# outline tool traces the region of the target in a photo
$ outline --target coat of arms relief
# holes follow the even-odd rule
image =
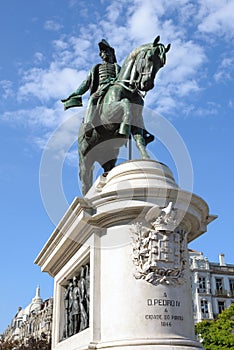
[[[164,284],[169,285],[176,285],[184,283],[184,276],[187,260],[187,231],[180,224],[178,227],[177,211],[173,208],[173,204],[171,201],[166,208],[161,209],[157,206],[155,206],[149,210],[146,216],[146,226],[142,223],[138,223],[132,226],[131,230],[132,234],[133,256],[133,261],[136,270],[134,274],[136,279],[142,279],[154,285]]]

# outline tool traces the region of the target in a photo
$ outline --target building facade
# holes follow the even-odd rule
[[[2,336],[3,340],[7,341],[11,341],[18,340],[22,344],[27,345],[30,338],[35,338],[33,339],[38,340],[45,339],[49,344],[51,337],[52,324],[53,304],[53,298],[48,299],[43,301],[40,296],[40,289],[41,288],[37,287],[35,296],[30,304],[24,309],[19,306],[18,311],[12,321]]]
[[[216,319],[218,315],[225,309],[229,307],[234,301],[234,264],[225,264],[224,254],[219,254],[219,263],[209,262],[207,258],[202,253],[190,250],[190,262],[191,278],[193,302],[194,319],[195,323],[205,320],[209,320]]]

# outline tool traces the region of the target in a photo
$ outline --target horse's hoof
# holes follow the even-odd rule
[[[96,191],[101,192],[107,181],[107,178],[108,172],[103,173],[100,177],[100,178],[99,182],[96,187]]]
[[[148,160],[146,159],[151,159],[149,155],[147,154],[146,154],[142,156],[142,159]]]

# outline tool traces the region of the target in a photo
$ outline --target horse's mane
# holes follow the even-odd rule
[[[119,80],[124,79],[129,79],[132,70],[134,65],[138,63],[138,59],[144,58],[145,53],[149,50],[159,48],[159,53],[158,51],[159,56],[162,61],[162,67],[165,63],[166,58],[165,53],[165,48],[163,44],[157,42],[156,45],[154,43],[150,43],[144,44],[134,49],[126,58],[123,63],[119,76]]]
[[[134,63],[140,52],[145,51],[145,50],[150,48],[151,46],[152,48],[152,44],[148,43],[150,44],[144,44],[136,48],[128,55],[124,61],[120,72],[120,76],[121,76],[127,72],[128,72],[128,75],[130,75],[131,70]]]
[[[131,52],[127,58],[128,59],[135,59],[142,50],[147,49],[153,46],[152,45],[151,43],[147,43],[149,44],[144,44],[136,48]]]

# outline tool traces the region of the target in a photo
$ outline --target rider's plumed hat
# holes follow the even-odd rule
[[[98,43],[100,51],[108,49],[110,50],[113,56],[114,63],[115,62],[117,62],[115,54],[115,52],[114,48],[110,46],[108,42],[104,39],[103,39]]]

